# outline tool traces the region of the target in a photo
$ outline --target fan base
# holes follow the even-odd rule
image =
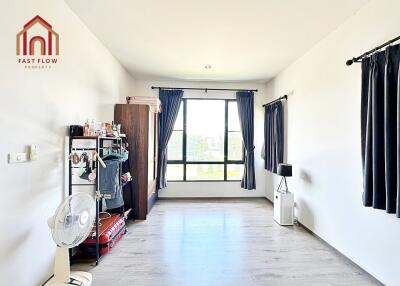
[[[72,271],[71,274],[71,279],[73,279],[72,283],[66,283],[58,282],[54,281],[54,278],[53,278],[47,282],[44,286],[58,286],[73,285],[86,286],[90,286],[92,283],[92,276],[90,273],[77,271]]]

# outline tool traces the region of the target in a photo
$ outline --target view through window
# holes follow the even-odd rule
[[[237,108],[237,104],[235,100],[223,100],[183,99],[177,119],[175,123],[174,130],[168,145],[168,156],[167,179],[175,181],[218,181],[241,180],[243,172],[243,147]]]

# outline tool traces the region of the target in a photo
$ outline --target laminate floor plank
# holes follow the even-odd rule
[[[90,264],[73,264],[74,269],[90,271],[94,277],[94,286],[108,286],[112,285],[131,286],[275,286],[361,286],[382,285],[365,272],[321,241],[299,226],[287,227],[280,226],[273,221],[273,206],[264,199],[211,199],[175,200],[158,200],[146,221],[136,221],[128,225],[128,233],[96,267]]]

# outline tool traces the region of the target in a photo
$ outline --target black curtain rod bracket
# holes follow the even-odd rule
[[[373,49],[372,49],[357,57],[353,57],[353,58],[346,61],[346,65],[349,66],[353,64],[353,63],[357,63],[361,62],[362,59],[370,55],[391,44],[399,40],[400,40],[400,36],[397,37],[392,39],[379,46],[378,46]]]
[[[288,96],[289,95],[285,95],[277,99],[263,105],[261,106],[263,107],[267,106],[279,101],[283,100],[287,100]]]
[[[206,93],[209,91],[239,91],[254,92],[258,92],[258,89],[235,89],[217,88],[203,88],[185,87],[167,87],[151,86],[151,89],[157,89],[162,90],[160,89],[171,90],[202,90],[206,92]]]

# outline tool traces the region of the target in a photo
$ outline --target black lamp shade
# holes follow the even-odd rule
[[[292,175],[292,165],[288,164],[285,164],[281,163],[280,165],[279,163],[277,170],[277,174],[284,177],[291,177]]]

